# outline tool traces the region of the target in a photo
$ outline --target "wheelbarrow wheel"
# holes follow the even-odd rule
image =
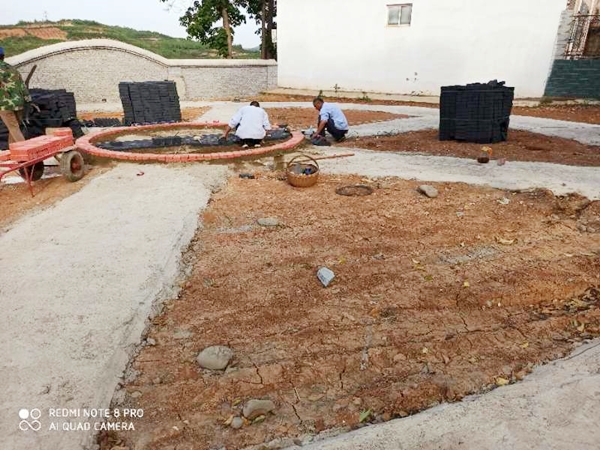
[[[85,165],[83,157],[79,152],[74,150],[66,152],[60,157],[61,171],[64,177],[68,180],[72,182],[80,180],[84,175],[84,169]]]
[[[44,173],[45,166],[43,161],[36,163],[35,165],[19,169],[19,173],[23,179],[27,180],[30,175],[31,177],[31,181],[37,181],[41,179]]]

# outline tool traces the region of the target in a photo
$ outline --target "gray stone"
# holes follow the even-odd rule
[[[257,222],[260,226],[267,227],[275,227],[280,225],[280,223],[278,219],[274,218],[261,218],[257,220]]]
[[[327,287],[335,277],[335,276],[334,272],[329,269],[325,267],[323,267],[317,272],[317,276],[319,280],[320,280],[324,287]]]
[[[234,417],[231,423],[231,428],[235,429],[239,429],[243,427],[244,422],[242,418],[238,417]]]
[[[131,397],[134,398],[138,398],[142,396],[142,393],[138,391],[134,391],[136,392],[131,393]]]
[[[243,409],[243,415],[249,420],[253,420],[258,417],[262,415],[266,415],[271,412],[275,409],[275,404],[270,400],[254,400],[254,399],[247,402]]]
[[[148,338],[146,339],[147,345],[151,346],[155,346],[156,344],[156,343],[155,339],[151,338]]]
[[[436,190],[433,186],[427,185],[422,185],[417,188],[417,191],[426,196],[430,198],[434,198],[438,197],[439,194],[437,188]]]
[[[223,346],[213,346],[205,349],[198,355],[197,360],[198,364],[203,368],[211,370],[222,370],[226,369],[234,354],[230,348]]]

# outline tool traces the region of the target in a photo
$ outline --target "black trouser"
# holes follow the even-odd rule
[[[332,118],[328,119],[326,127],[322,130],[320,134],[324,137],[325,137],[325,133],[326,131],[330,133],[337,142],[347,134],[348,130],[339,130],[335,125],[335,124]],[[319,126],[320,122],[317,124],[317,128]]]
[[[261,139],[241,139],[241,145],[246,145],[251,146],[260,145],[262,141]]]

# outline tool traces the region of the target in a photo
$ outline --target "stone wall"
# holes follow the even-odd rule
[[[96,39],[61,43],[40,48],[6,59],[9,63],[17,67],[25,77],[34,65],[38,66],[30,84],[32,88],[58,89],[63,88],[74,93],[79,103],[119,103],[118,83],[122,81],[154,81],[171,80],[177,83],[179,97],[183,101],[251,96],[277,87],[277,65],[276,61],[250,60],[170,60],[140,48],[112,40]]]
[[[578,60],[555,60],[546,88],[545,95],[549,97],[591,98],[600,99],[600,60],[584,59]]]

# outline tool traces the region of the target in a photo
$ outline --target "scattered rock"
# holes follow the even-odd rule
[[[244,423],[243,419],[239,417],[234,417],[231,423],[231,428],[236,429],[240,429],[243,427]]]
[[[510,204],[511,200],[505,197],[497,201],[498,203],[502,205],[506,205]]]
[[[131,397],[134,398],[138,398],[142,396],[142,393],[138,391],[134,391],[136,392],[131,393]]]
[[[153,379],[153,384],[157,385],[160,384],[161,384],[161,378],[159,377]]]
[[[267,227],[276,227],[280,225],[280,223],[278,219],[274,218],[261,218],[257,220],[257,222],[260,226]]]
[[[214,370],[225,370],[233,356],[233,352],[230,348],[223,346],[213,346],[205,349],[198,355],[197,360],[198,364],[205,369]]]
[[[152,338],[147,338],[146,341],[147,345],[151,346],[155,346],[156,344],[156,340]]]
[[[458,212],[456,213],[457,217],[459,217],[460,218],[464,216],[466,214],[463,212]]]
[[[254,400],[254,399],[247,402],[243,409],[243,415],[249,420],[253,420],[261,416],[266,416],[270,412],[272,412],[275,408],[275,404],[270,400]]]
[[[417,188],[417,191],[426,196],[430,198],[434,198],[438,197],[439,194],[437,188],[436,190],[433,186],[427,185],[422,185]]]
[[[325,287],[327,287],[335,277],[335,276],[334,272],[329,269],[325,267],[323,267],[317,272],[317,276],[320,281],[323,285]]]

